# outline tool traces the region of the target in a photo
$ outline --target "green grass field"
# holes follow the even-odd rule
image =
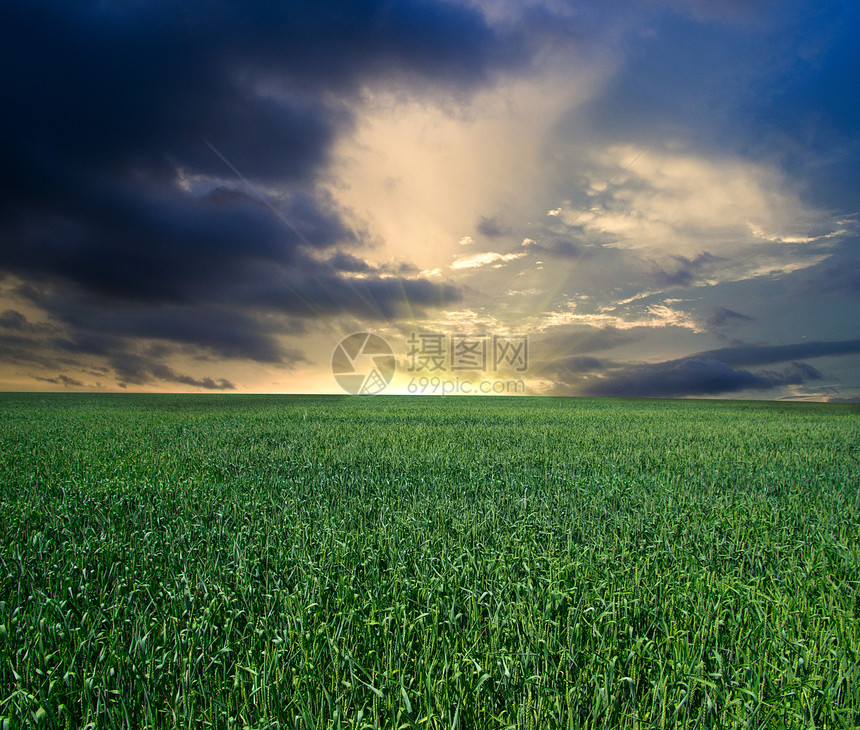
[[[502,728],[857,728],[860,721],[860,413],[856,406],[748,402],[490,398],[0,395],[0,715],[3,727]]]

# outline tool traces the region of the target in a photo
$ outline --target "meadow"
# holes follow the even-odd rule
[[[860,408],[845,404],[519,398],[0,394],[0,715],[2,727],[364,728],[855,728],[860,726]]]

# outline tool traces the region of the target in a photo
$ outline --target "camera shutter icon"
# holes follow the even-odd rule
[[[374,395],[380,393],[391,383],[396,367],[396,360],[392,349],[386,340],[374,333],[362,332],[352,334],[341,340],[335,348],[332,355],[332,373],[343,390],[354,395]]]

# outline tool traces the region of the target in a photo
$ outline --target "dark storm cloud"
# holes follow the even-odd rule
[[[29,376],[35,381],[61,385],[67,387],[84,387],[84,383],[72,377],[63,374],[59,374],[55,377],[51,378],[36,376]]]
[[[422,316],[426,309],[460,301],[463,293],[459,287],[445,283],[438,284],[427,280],[390,276],[356,279],[344,279],[327,270],[320,270],[318,274],[291,283],[287,280],[273,279],[266,284],[259,282],[246,294],[248,303],[275,311],[300,316],[319,316],[347,311],[354,317],[382,320],[395,318],[402,315]]]
[[[756,345],[743,345],[700,352],[693,356],[697,359],[716,360],[734,366],[751,366],[787,362],[802,359],[853,354],[860,352],[860,340],[845,340],[843,341],[808,342],[785,345],[768,346]]]
[[[300,240],[263,206],[243,196],[234,196],[229,202],[198,199],[182,191],[151,193],[145,190],[107,191],[101,200],[80,201],[80,208],[39,212],[15,222],[0,221],[6,239],[21,243],[0,253],[0,261],[20,275],[35,274],[72,282],[88,292],[116,299],[146,301],[154,303],[211,299],[223,282],[232,280],[239,269],[255,262],[291,264]],[[285,215],[320,247],[353,238],[332,212],[323,210],[319,203],[298,195],[285,206]]]
[[[692,259],[679,255],[671,255],[668,262],[661,265],[655,265],[652,275],[658,287],[689,287],[709,264],[722,260],[708,252],[703,252]]]
[[[405,279],[369,278],[359,288],[319,267],[320,250],[361,246],[365,235],[345,224],[342,213],[317,187],[335,138],[352,124],[351,106],[369,81],[457,92],[487,84],[497,72],[527,63],[524,39],[518,34],[499,35],[475,9],[443,2],[403,1],[252,3],[219,0],[181,4],[10,2],[0,5],[0,91],[6,101],[0,120],[0,277],[10,271],[26,283],[17,292],[63,323],[69,332],[54,342],[61,352],[124,356],[137,338],[154,338],[203,348],[217,355],[269,362],[289,362],[274,338],[280,331],[265,317],[266,308],[304,317],[366,309],[391,317],[414,295],[417,306],[436,306],[459,296],[454,288]],[[140,376],[207,388],[227,388],[226,381],[197,379],[147,365]],[[378,274],[357,257],[340,250],[329,261],[335,271]],[[260,199],[259,190],[244,185],[206,141],[211,142],[252,184],[264,186],[281,219]],[[27,321],[9,309],[0,322],[5,329],[23,331]]]
[[[36,323],[29,321],[26,315],[16,310],[8,309],[0,313],[0,329],[28,335],[44,335],[58,332],[57,326],[46,323]]]
[[[459,300],[461,293],[455,286],[393,275],[373,276],[363,279],[345,279],[327,263],[301,257],[301,274],[273,264],[236,270],[233,281],[223,281],[217,291],[200,293],[199,301],[163,302],[157,306],[141,301],[120,301],[61,288],[24,287],[27,297],[63,326],[66,334],[50,339],[53,350],[74,357],[88,355],[109,358],[118,375],[130,383],[146,383],[153,369],[151,364],[141,363],[134,343],[141,340],[171,342],[175,347],[164,349],[164,356],[176,352],[176,347],[190,347],[217,357],[248,359],[289,368],[306,361],[302,354],[286,348],[278,341],[279,334],[303,334],[303,319],[350,312],[351,316],[385,320],[405,314],[420,316],[424,309]],[[348,268],[358,266],[362,261],[338,257],[334,261]],[[152,349],[149,360],[159,357]],[[27,344],[18,343],[18,351]]]
[[[206,377],[198,379],[191,376],[178,373],[168,366],[161,364],[157,364],[152,366],[151,370],[153,375],[160,380],[212,390],[231,390],[235,389],[235,385],[228,380],[222,378],[216,382],[211,377]]]
[[[171,384],[179,384],[211,390],[230,390],[236,387],[224,378],[214,379],[208,376],[196,377],[180,373],[160,362],[160,358],[176,353],[190,354],[176,347],[158,347],[142,350],[131,340],[96,333],[78,332],[75,340],[12,338],[0,334],[0,357],[4,362],[41,367],[47,370],[60,368],[71,369],[99,378],[113,374],[124,384],[146,384],[159,381]],[[30,375],[36,381],[69,387],[88,387],[86,383],[62,373],[54,377]],[[91,366],[90,362],[93,355],[105,357],[110,367]],[[300,360],[302,356],[292,352],[293,362]]]
[[[0,327],[5,329],[21,331],[25,329],[27,325],[27,318],[21,313],[15,310],[8,309],[0,313]]]
[[[198,378],[177,372],[172,368],[157,361],[146,353],[127,351],[114,352],[110,359],[110,363],[123,387],[129,384],[136,385],[149,384],[158,381],[171,384],[178,384],[210,390],[235,390],[235,385],[227,379],[221,378],[216,380],[208,376]]]
[[[714,307],[705,320],[709,330],[720,330],[747,322],[754,322],[755,318],[724,307]]]
[[[801,359],[847,355],[860,353],[860,339],[828,342],[813,342],[774,346],[744,345],[701,352],[686,358],[653,364],[621,366],[609,371],[603,379],[589,381],[584,390],[585,394],[599,396],[651,397],[673,397],[687,395],[711,396],[748,390],[766,391],[780,386],[801,384],[808,381],[821,379],[822,375],[818,370]],[[779,369],[754,372],[744,368],[752,366],[783,364]],[[565,382],[574,383],[575,379],[568,378]]]
[[[80,366],[76,353],[58,345],[62,328],[56,324],[31,322],[21,313],[14,310],[7,310],[0,317],[4,324],[0,324],[0,341],[0,362],[21,364],[31,366],[35,365],[50,370],[67,369]]]
[[[590,383],[584,390],[586,395],[618,397],[673,397],[689,395],[710,396],[747,390],[768,390],[778,386],[797,384],[821,378],[819,371],[804,363],[793,363],[781,371],[768,371],[757,373],[733,368],[726,363],[711,359],[690,358],[682,360],[650,365],[634,366],[615,373],[606,379]]]
[[[47,367],[56,367],[56,358],[45,353],[43,344],[34,338],[0,334],[0,360],[5,363],[34,364],[43,365]]]
[[[165,303],[155,306],[139,302],[124,302],[82,294],[62,288],[54,288],[46,291],[30,290],[30,299],[65,327],[66,334],[53,340],[54,347],[72,353],[81,353],[105,356],[137,339],[162,340],[199,347],[224,357],[244,357],[261,362],[282,362],[282,354],[264,319],[236,308],[213,303]]]
[[[220,147],[245,174],[254,179],[303,180],[326,160],[329,142],[350,116],[342,101],[370,77],[402,75],[459,88],[485,83],[494,71],[523,57],[513,38],[499,38],[475,9],[439,2],[328,2],[252,3],[200,0],[176,5],[161,3],[97,3],[9,2],[0,11],[5,90],[16,102],[3,114],[2,131],[14,134],[12,158],[24,180],[33,184],[38,179],[31,165],[53,170],[50,182],[61,183],[84,168],[160,181],[173,180],[179,167],[214,176],[224,173],[222,164],[200,141],[201,134]]]
[[[337,252],[328,259],[328,264],[337,271],[351,273],[363,273],[373,270],[372,266],[362,259],[346,252]]]
[[[511,233],[510,227],[504,225],[496,217],[487,217],[481,216],[476,227],[478,233],[489,238],[496,238],[508,235]]]

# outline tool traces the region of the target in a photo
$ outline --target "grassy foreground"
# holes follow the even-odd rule
[[[860,724],[860,410],[849,405],[507,398],[0,395],[0,714],[8,725],[53,727],[558,728],[855,728]]]

